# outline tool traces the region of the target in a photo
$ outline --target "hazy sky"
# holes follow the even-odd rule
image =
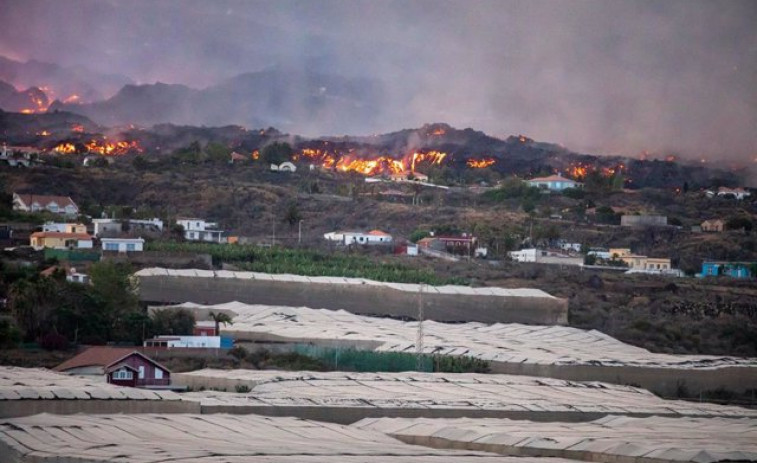
[[[469,126],[497,136],[522,133],[541,141],[557,142],[579,151],[614,154],[635,154],[642,150],[699,156],[757,159],[757,1],[681,0],[634,1],[584,0],[462,1],[374,0],[297,1],[87,0],[0,0],[3,22],[0,32],[0,53],[15,59],[37,59],[67,65],[83,65],[98,71],[122,73],[144,84],[158,81],[202,87],[242,72],[259,70],[276,65],[309,67],[322,72],[375,78],[385,84],[386,103],[396,110],[368,132],[379,132],[417,126],[427,122],[447,122],[460,128]]]

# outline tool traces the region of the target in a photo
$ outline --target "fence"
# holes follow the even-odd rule
[[[434,372],[434,357],[425,356],[421,359],[420,368],[418,368],[418,357],[414,354],[399,352],[381,352],[334,348],[303,344],[295,345],[294,351],[300,354],[315,358],[337,371],[374,372],[394,372],[411,371]]]
[[[54,258],[60,261],[79,262],[89,261],[92,262],[98,262],[100,259],[100,253],[96,251],[88,251],[76,250],[60,249],[44,248],[44,255],[45,259],[52,259]]]

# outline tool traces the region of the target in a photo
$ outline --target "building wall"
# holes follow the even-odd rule
[[[513,251],[509,253],[509,254],[512,259],[518,262],[536,262],[537,250],[535,249],[523,249],[525,250]]]
[[[670,259],[658,258],[647,258],[646,266],[645,268],[649,270],[671,270],[671,263]]]
[[[667,226],[667,216],[651,215],[623,215],[621,218],[621,226]]]
[[[313,283],[306,281],[281,281],[169,276],[141,276],[139,285],[141,301],[174,303],[191,302],[213,304],[235,301],[258,304],[291,306],[326,307],[333,310],[344,310],[356,314],[416,318],[418,311],[418,292],[404,291],[381,285],[372,285]],[[476,321],[486,323],[515,323],[553,325],[567,325],[568,300],[546,296],[496,296],[461,294],[440,294],[429,287],[428,292],[423,294],[425,318],[443,322]]]
[[[86,225],[82,224],[65,224],[64,231],[64,232],[69,233],[77,233],[86,234],[87,232]]]
[[[102,246],[103,250],[107,251],[126,252],[139,252],[143,251],[143,246],[144,242],[140,240],[118,240],[102,239]],[[133,249],[129,249],[129,244],[133,245]],[[112,245],[116,245],[116,249],[111,249]]]
[[[137,387],[137,373],[130,370],[132,374],[132,377],[128,379],[117,379],[114,377],[115,373],[121,369],[108,373],[107,378],[108,383],[120,386],[127,387]]]
[[[102,400],[92,399],[88,400],[31,399],[23,400],[4,400],[0,412],[0,418],[27,416],[44,413],[67,415],[80,413],[85,414],[110,414],[121,413],[125,414],[148,413],[160,414],[171,413],[190,413],[199,414],[201,410],[200,403],[183,400]]]
[[[100,219],[93,220],[94,230],[94,234],[97,236],[108,234],[114,234],[122,232],[122,225],[120,222],[110,221],[100,221]]]
[[[155,373],[157,368],[153,363],[149,362],[139,355],[132,355],[120,362],[126,364],[138,370],[142,367],[144,368],[144,378],[139,378],[135,372],[136,380],[136,386],[155,385],[170,385],[170,372],[163,370],[163,379],[155,379]]]

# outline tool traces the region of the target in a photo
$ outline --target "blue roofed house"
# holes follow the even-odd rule
[[[736,262],[714,261],[705,261],[702,265],[702,271],[698,276],[702,277],[713,276],[729,276],[735,278],[751,278],[757,276],[757,262]]]
[[[582,183],[563,177],[559,174],[545,177],[534,178],[526,181],[530,186],[545,189],[552,191],[561,191],[568,188],[576,188],[582,186]]]

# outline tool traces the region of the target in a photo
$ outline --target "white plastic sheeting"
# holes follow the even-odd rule
[[[45,463],[91,462],[178,463],[233,463],[252,462],[290,463],[299,462],[389,462],[446,463],[453,462],[552,463],[567,463],[567,460],[506,458],[490,453],[462,450],[440,450],[406,444],[378,432],[362,430],[352,427],[308,421],[294,418],[271,418],[252,415],[243,416],[174,414],[170,415],[86,415],[64,416],[42,414],[28,417],[0,420],[0,452],[3,461]]]
[[[516,412],[522,416],[548,416],[556,420],[571,414],[571,419],[582,419],[580,415],[595,417],[600,414],[639,415],[751,417],[757,418],[757,410],[703,403],[664,400],[645,390],[628,386],[509,375],[423,373],[413,372],[391,373],[303,372],[243,370],[222,370],[207,369],[175,375],[175,381],[206,387],[218,387],[223,384],[233,391],[235,385],[246,385],[251,391],[243,394],[208,390],[183,394],[183,400],[199,400],[203,406],[308,407],[448,409],[457,409],[462,417],[466,410],[474,411]]]
[[[120,387],[80,377],[66,375],[43,369],[0,366],[0,408],[4,400],[64,399],[69,400],[86,400],[90,399],[111,400],[168,400],[173,401],[180,400],[180,395],[170,391],[159,391]]]
[[[563,326],[548,326],[513,324],[491,324],[475,323],[449,324],[425,320],[423,324],[423,344],[425,354],[464,355],[494,362],[546,365],[584,365],[656,367],[690,369],[712,369],[727,366],[757,367],[757,359],[692,355],[677,355],[654,353],[622,342],[598,331],[589,331]],[[295,343],[315,343],[328,346],[352,342],[374,350],[415,353],[418,323],[356,315],[346,311],[246,304],[236,302],[215,305],[185,303],[174,307],[220,311],[233,315],[233,325],[223,326],[223,333],[244,339],[263,341],[281,341]]]
[[[659,417],[636,418],[621,416],[607,416],[596,421],[581,423],[538,423],[530,421],[499,419],[433,419],[367,418],[352,425],[357,428],[378,431],[401,439],[406,442],[443,448],[448,447],[494,451],[507,455],[531,455],[552,456],[592,461],[622,461],[687,462],[708,463],[720,461],[757,461],[757,419],[702,418],[682,417],[677,418]]]
[[[251,272],[217,271],[193,269],[180,269],[146,268],[135,273],[136,277],[149,276],[171,276],[192,277],[248,279],[270,281],[295,281],[316,284],[372,285],[383,286],[406,292],[418,293],[421,285],[412,284],[381,282],[359,278],[332,277],[322,276],[306,276],[286,274],[274,274]],[[455,286],[451,285],[439,286],[422,285],[423,293],[477,295],[519,297],[541,297],[554,299],[554,297],[539,289],[521,288],[513,289],[493,287],[472,288],[463,286]]]

